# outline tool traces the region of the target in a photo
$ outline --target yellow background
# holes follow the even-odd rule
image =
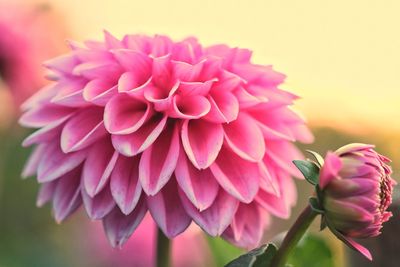
[[[288,75],[287,82],[284,87],[298,93],[303,99],[296,105],[307,117],[312,124],[338,126],[354,132],[367,129],[391,131],[400,131],[400,0],[338,0],[334,1],[314,0],[293,1],[286,0],[242,1],[222,0],[206,1],[172,0],[167,1],[135,0],[104,1],[94,0],[51,0],[50,3],[62,14],[73,31],[71,35],[74,39],[100,38],[102,29],[107,29],[119,37],[127,33],[163,33],[178,39],[191,35],[197,36],[203,44],[223,43],[252,49],[254,53],[254,62],[274,65],[276,69]]]

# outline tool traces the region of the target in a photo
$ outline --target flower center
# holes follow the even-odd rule
[[[381,213],[382,213],[387,209],[391,202],[392,188],[391,182],[388,176],[384,174],[383,173],[382,178],[380,184],[380,191],[379,195],[380,199],[380,206],[379,208]]]

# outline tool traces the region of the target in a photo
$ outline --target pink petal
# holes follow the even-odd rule
[[[108,49],[111,49],[122,48],[123,46],[122,42],[115,37],[110,33],[108,31],[104,30],[104,38],[105,44]]]
[[[261,131],[255,121],[248,115],[244,113],[241,113],[236,120],[228,124],[224,125],[225,140],[231,149],[238,155],[242,158],[248,161],[252,161],[257,162],[261,161],[264,156],[265,152],[265,145],[264,138]]]
[[[57,181],[53,181],[41,184],[37,198],[36,203],[37,207],[41,207],[45,205],[45,204],[53,199],[54,193],[57,186],[58,181],[56,180]]]
[[[57,182],[53,198],[53,211],[55,220],[59,223],[66,219],[70,215],[81,205],[82,201],[80,191],[80,178],[81,168],[77,168],[63,175]]]
[[[76,66],[73,71],[73,74],[77,76],[81,76],[83,77],[91,80],[99,78],[107,77],[111,79],[115,79],[121,75],[123,71],[120,65],[112,61],[106,61],[102,60],[104,61],[94,62],[88,62],[82,63]]]
[[[363,246],[352,239],[353,238],[347,237],[338,231],[334,228],[333,227],[329,227],[330,229],[338,239],[339,239],[352,249],[360,253],[364,256],[371,261],[372,261],[372,256],[368,249]]]
[[[338,176],[339,172],[342,167],[342,163],[340,158],[335,153],[329,152],[328,152],[325,158],[324,163],[324,164],[321,169],[320,176],[320,180],[319,184],[321,188],[322,189],[326,187],[330,182],[330,181]]]
[[[52,98],[50,102],[59,105],[73,108],[74,107],[85,107],[91,105],[83,97],[83,89],[87,81],[83,79],[78,79],[74,80],[59,81],[57,84],[59,90],[57,94]]]
[[[189,96],[200,95],[204,96],[207,95],[212,85],[215,81],[216,80],[208,80],[210,81],[200,82],[185,82],[181,81],[178,90],[179,94],[183,96]]]
[[[273,172],[268,169],[270,169],[263,161],[258,164],[260,171],[260,188],[267,192],[277,196],[278,197],[280,197],[280,187],[279,182],[276,176]]]
[[[23,114],[19,120],[19,124],[25,127],[36,128],[44,127],[52,123],[56,122],[64,121],[69,118],[75,109],[57,105],[49,104],[47,105],[42,105],[31,109]]]
[[[304,158],[302,154],[295,145],[289,142],[285,141],[269,141],[266,145],[267,152],[263,160],[264,164],[268,167],[276,166],[284,170],[291,175],[298,178],[303,178],[303,176],[296,166],[292,162],[294,158],[300,160]]]
[[[130,97],[125,94],[119,94],[114,97],[109,101],[105,107],[104,116],[104,123],[106,128],[110,133],[115,134],[128,134],[134,132],[140,128],[147,120],[151,114],[151,109],[149,104]]]
[[[90,148],[86,159],[84,165],[82,175],[83,185],[85,189],[89,196],[93,198],[97,194],[105,187],[109,179],[111,173],[113,169],[118,158],[118,152],[115,151],[110,142],[106,139],[102,139]]]
[[[54,58],[50,60],[45,61],[43,64],[45,67],[53,71],[61,73],[71,73],[74,67],[78,64],[79,64],[79,59],[73,54],[65,54],[67,55],[62,55]]]
[[[249,93],[244,87],[240,86],[233,92],[238,100],[239,104],[241,108],[246,108],[258,105],[258,104],[268,102],[268,99],[255,96]]]
[[[151,77],[146,80],[145,79],[141,80],[137,75],[135,72],[127,72],[123,74],[122,74],[118,81],[118,91],[120,92],[124,92],[131,96],[142,99],[145,91],[147,87],[151,86],[152,79]]]
[[[61,136],[61,147],[64,153],[67,153],[75,151],[80,150],[92,144],[102,137],[107,133],[104,127],[103,120],[103,109],[101,108],[94,107],[92,108],[84,109],[80,112],[74,115],[74,117],[67,122],[62,131]]]
[[[172,102],[173,96],[177,90],[180,84],[180,82],[179,81],[170,87],[159,87],[152,84],[149,84],[149,85],[145,87],[144,95],[145,99],[153,103],[154,104],[154,108],[155,110],[160,112],[165,111],[169,111],[170,107],[172,106]]]
[[[202,120],[185,120],[182,125],[181,135],[182,139],[182,143],[186,153],[189,158],[195,167],[199,169],[203,169],[207,168],[215,161],[222,146],[224,134],[222,126],[220,124],[212,123]]]
[[[61,150],[59,145],[56,141],[55,143],[47,144],[45,150],[44,150],[38,167],[37,176],[39,183],[48,182],[54,180],[67,173],[74,169],[82,163],[86,157],[86,151],[81,151],[64,154]]]
[[[146,202],[142,198],[138,203],[134,210],[128,215],[122,214],[118,207],[115,207],[103,220],[103,226],[109,241],[113,247],[117,247],[121,248],[123,244],[127,241],[134,231],[138,226],[144,217],[147,211]]]
[[[197,208],[202,211],[210,207],[214,201],[218,194],[219,186],[210,170],[208,168],[204,170],[197,170],[188,160],[184,153],[180,153],[178,163],[175,172],[176,178],[179,185],[188,198],[193,204]]]
[[[170,52],[173,45],[173,43],[171,39],[169,37],[160,35],[156,35],[153,40],[153,45],[151,54],[155,57],[159,57],[167,55]]]
[[[83,97],[86,101],[91,102],[97,105],[101,106],[105,106],[106,104],[117,92],[118,91],[115,82],[108,80],[100,79],[96,79],[87,83],[83,90]]]
[[[111,175],[110,185],[112,196],[122,212],[127,215],[133,211],[138,203],[142,190],[139,180],[138,173],[139,161],[140,157],[135,157],[127,158],[129,157],[120,156],[118,159],[113,171]]]
[[[86,191],[82,186],[81,191],[82,197],[85,208],[88,215],[92,220],[97,220],[101,219],[111,212],[115,205],[115,202],[111,194],[109,186],[105,186],[102,191],[97,194],[93,197],[90,197],[87,193]]]
[[[199,80],[199,76],[201,72],[203,67],[204,61],[199,62],[198,64],[194,64],[194,65],[184,62],[180,61],[172,61],[171,64],[174,71],[174,76],[181,81],[190,82],[194,81]]]
[[[156,115],[149,120],[140,128],[135,132],[130,134],[124,135],[112,135],[112,141],[113,145],[117,151],[126,156],[133,156],[137,154],[142,152],[154,143],[164,129],[168,118],[168,116],[161,117]]]
[[[249,203],[253,200],[259,188],[259,178],[260,172],[257,164],[242,159],[233,152],[224,146],[223,146],[219,155],[214,163],[210,167],[211,170],[219,184],[230,194],[242,202]]]
[[[222,236],[222,237],[226,239],[232,243],[238,246],[243,247],[250,249],[258,246],[262,238],[264,231],[264,225],[265,223],[261,215],[258,205],[254,203],[248,205],[244,204],[240,204],[238,209],[235,215],[232,223],[229,228],[226,229]]]
[[[176,236],[181,233],[190,225],[191,219],[185,211],[183,207],[179,196],[177,193],[177,185],[175,179],[171,179],[169,183],[162,188],[164,189],[153,196],[149,196],[147,199],[149,210],[152,216],[157,223],[157,224],[167,237],[171,238]]]
[[[205,118],[210,121],[218,123],[228,123],[232,121],[236,120],[239,113],[239,105],[238,101],[235,96],[231,93],[227,91],[213,91],[208,98],[208,99],[211,104],[211,111],[207,114]]]
[[[142,186],[147,195],[154,195],[159,192],[162,187],[169,181],[171,176],[175,169],[179,154],[180,147],[178,129],[174,126],[168,126],[152,145],[152,146],[145,150],[142,155],[139,166],[139,178]]]
[[[38,167],[43,156],[43,154],[46,150],[46,148],[47,148],[45,144],[41,144],[36,147],[35,147],[33,151],[29,157],[27,162],[26,163],[22,172],[22,176],[23,178],[27,178],[31,176],[34,176],[37,172]]]
[[[151,52],[151,48],[152,38],[145,35],[137,34],[128,34],[130,35],[125,35],[123,39],[123,42],[128,49],[130,49],[140,51],[146,54],[150,54]]]
[[[41,106],[46,103],[47,104],[59,91],[59,85],[56,83],[52,83],[42,88],[36,93],[25,101],[20,107],[22,111],[26,111],[33,108]]]
[[[274,194],[267,192],[262,189],[260,189],[255,199],[258,204],[265,209],[277,217],[287,219],[290,215],[290,211],[289,206],[284,199],[282,195],[278,197]]]
[[[179,193],[181,197],[182,203],[186,211],[197,224],[206,232],[212,236],[218,236],[222,234],[232,221],[234,215],[237,209],[239,204],[238,200],[237,200],[222,190],[220,190],[217,195],[217,197],[211,206],[205,210],[200,211],[187,199],[185,194],[181,190]]]
[[[153,59],[152,73],[153,81],[154,81],[156,86],[161,87],[168,87],[175,83],[175,82],[172,81],[172,75],[171,71],[172,69],[170,59],[170,55],[166,55],[161,57],[157,57]]]
[[[133,71],[138,79],[142,81],[147,80],[150,76],[151,72],[152,62],[151,58],[147,55],[141,52],[127,49],[119,49],[115,50],[111,50],[119,64],[127,71]]]
[[[211,106],[209,102],[206,97],[198,95],[199,96],[192,96],[184,97],[177,95],[173,99],[173,111],[171,115],[173,117],[183,119],[197,119],[206,115],[210,110]]]
[[[60,138],[60,136],[64,122],[67,119],[61,119],[61,120],[51,123],[46,126],[41,128],[30,135],[23,141],[22,146],[26,147],[30,146],[34,144],[46,143],[54,140]]]

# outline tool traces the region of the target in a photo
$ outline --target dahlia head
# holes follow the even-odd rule
[[[340,148],[334,152],[328,152],[324,160],[317,154],[313,152],[317,159],[318,163],[314,165],[310,162],[306,163],[299,161],[294,162],[303,172],[316,186],[317,197],[310,199],[310,203],[314,210],[322,214],[321,228],[328,226],[331,231],[340,239],[349,246],[358,251],[371,260],[372,258],[370,253],[367,249],[356,242],[352,238],[367,238],[379,235],[384,222],[388,221],[393,214],[387,210],[392,201],[392,193],[395,182],[391,177],[391,169],[388,165],[389,159],[377,153],[374,149],[374,145],[360,144],[350,144]],[[314,179],[318,175],[319,170],[319,181]],[[316,170],[312,176],[312,169]],[[322,166],[320,172],[318,166]]]
[[[172,238],[183,232],[193,221],[211,236],[220,236],[239,246],[252,247],[259,243],[270,214],[286,219],[296,200],[296,190],[291,176],[299,176],[298,170],[290,165],[293,158],[302,158],[293,141],[310,142],[313,138],[302,118],[289,108],[298,97],[277,87],[284,82],[285,76],[269,67],[250,63],[251,51],[222,45],[203,47],[192,37],[176,43],[166,36],[125,35],[121,41],[105,31],[104,42],[88,41],[82,45],[70,41],[70,53],[46,62],[45,66],[53,73],[47,77],[54,82],[23,104],[24,113],[20,119],[21,125],[40,129],[24,140],[23,146],[37,145],[23,171],[24,177],[36,175],[41,187],[37,201],[38,207],[51,200],[56,221],[61,222],[83,204],[89,217],[94,220],[102,220],[107,235],[112,246],[121,246],[129,238],[148,211],[165,236]]]

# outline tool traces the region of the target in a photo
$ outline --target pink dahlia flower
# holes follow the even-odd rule
[[[50,12],[49,7],[44,5],[24,4],[6,0],[0,2],[0,90],[4,87],[9,90],[14,102],[13,106],[18,107],[24,101],[44,85],[46,81],[43,77],[43,73],[40,68],[42,61],[47,59],[62,51],[62,44],[64,41],[64,33],[59,18],[55,18],[53,12]]]
[[[111,249],[104,235],[99,235],[99,228],[91,225],[88,231],[91,237],[91,246],[88,247],[90,255],[98,255],[95,260],[103,266],[134,267],[156,267],[156,253],[157,227],[150,215],[145,217],[142,222],[131,236],[122,249]],[[214,266],[215,265],[212,261],[212,255],[205,238],[201,233],[198,227],[192,224],[185,232],[172,240],[171,247],[171,266],[178,267],[185,267],[189,266],[194,267]]]
[[[379,235],[383,223],[387,221],[393,214],[386,210],[392,201],[392,192],[395,182],[391,177],[391,169],[387,164],[390,160],[379,154],[373,150],[374,145],[356,144],[351,144],[340,148],[333,153],[329,152],[326,157],[321,171],[320,180],[320,187],[323,193],[322,204],[325,211],[325,220],[329,227],[341,238],[349,245],[371,259],[371,256],[367,249],[355,242],[352,238],[364,238],[373,237]]]
[[[23,176],[35,175],[42,185],[38,199],[38,206],[52,200],[55,219],[61,222],[83,204],[90,218],[102,221],[112,246],[120,246],[128,239],[148,211],[167,237],[175,237],[184,231],[193,221],[211,236],[221,236],[240,246],[251,247],[259,242],[270,213],[280,217],[287,217],[296,197],[296,191],[291,176],[299,173],[290,163],[292,159],[302,157],[292,142],[297,141],[310,142],[312,136],[302,119],[288,107],[298,97],[278,88],[286,76],[272,70],[270,66],[255,65],[250,62],[251,54],[249,50],[219,45],[203,47],[192,37],[176,43],[165,36],[126,35],[121,41],[105,32],[105,42],[86,41],[83,46],[71,42],[72,52],[45,63],[53,73],[51,79],[55,81],[24,104],[25,112],[19,121],[23,126],[41,128],[25,140],[24,145],[38,144],[24,170]]]

